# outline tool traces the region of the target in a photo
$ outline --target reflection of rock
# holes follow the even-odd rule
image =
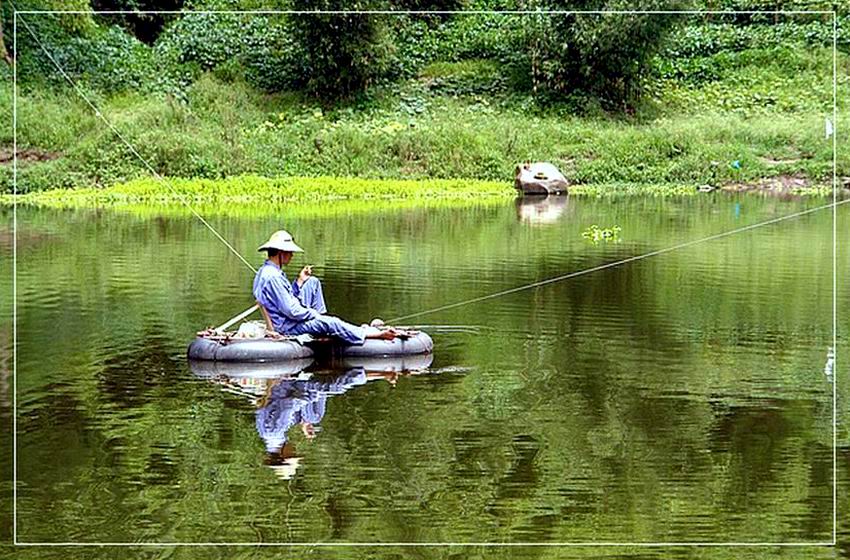
[[[517,217],[522,221],[534,224],[548,224],[557,222],[565,212],[568,207],[569,196],[546,196],[548,197],[516,198]]]
[[[527,163],[516,167],[515,174],[515,187],[523,194],[539,195],[554,194],[562,194],[567,192],[568,186],[568,181],[564,176],[553,164],[544,162]]]

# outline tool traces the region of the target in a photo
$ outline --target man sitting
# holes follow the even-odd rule
[[[367,338],[393,340],[397,333],[392,329],[381,330],[367,325],[357,326],[346,322],[336,317],[327,315],[321,283],[312,273],[311,267],[305,266],[298,275],[295,284],[291,284],[281,268],[290,262],[294,252],[303,252],[288,232],[282,230],[274,233],[257,251],[266,251],[268,258],[256,274],[253,285],[253,294],[275,332],[287,335],[297,335],[306,334],[322,336],[335,336],[350,344],[363,344]]]

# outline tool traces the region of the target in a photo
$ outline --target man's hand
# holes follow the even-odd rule
[[[300,272],[296,281],[297,281],[299,287],[303,285],[312,275],[312,265],[308,265],[303,268]]]
[[[380,332],[375,338],[391,341],[395,339],[398,335],[397,331],[392,327],[381,330]]]

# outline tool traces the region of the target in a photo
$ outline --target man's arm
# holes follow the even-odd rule
[[[304,307],[298,299],[287,288],[286,284],[282,278],[273,278],[267,282],[264,291],[264,297],[269,303],[273,304],[273,309],[280,314],[292,320],[300,322],[316,318],[320,315],[317,311]]]

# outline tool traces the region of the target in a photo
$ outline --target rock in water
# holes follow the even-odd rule
[[[526,163],[517,167],[515,173],[515,187],[523,194],[541,195],[556,194],[562,194],[567,192],[569,184],[567,180],[564,176],[553,164],[545,162]]]

